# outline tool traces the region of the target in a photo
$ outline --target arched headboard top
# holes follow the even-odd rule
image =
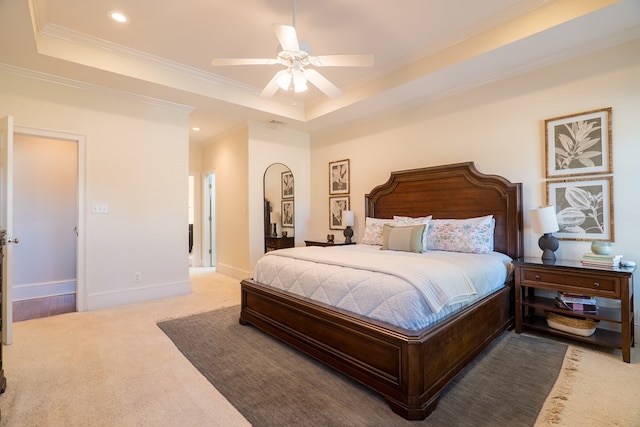
[[[522,183],[512,183],[504,177],[480,173],[472,162],[460,163],[393,172],[387,182],[377,186],[365,195],[365,212],[367,217],[382,218],[391,218],[395,215],[415,217],[432,215],[434,219],[464,219],[492,214],[496,221],[494,240],[495,250],[516,258],[523,257],[523,240]]]

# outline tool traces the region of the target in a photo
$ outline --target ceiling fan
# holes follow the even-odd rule
[[[261,97],[272,97],[279,88],[286,91],[292,88],[295,93],[308,90],[307,82],[311,83],[332,99],[342,95],[342,91],[311,66],[316,67],[362,67],[374,65],[374,57],[370,54],[355,54],[321,55],[315,56],[311,55],[311,49],[302,42],[298,41],[295,26],[295,17],[296,7],[295,0],[293,0],[293,26],[274,24],[271,25],[280,44],[277,56],[273,58],[237,58],[215,59],[210,62],[214,66],[243,65],[266,65],[277,64],[284,65],[286,69],[278,71],[269,82],[260,94]]]

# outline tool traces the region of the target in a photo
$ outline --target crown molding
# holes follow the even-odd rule
[[[38,80],[54,84],[105,94],[134,102],[141,103],[167,109],[175,110],[190,113],[194,110],[194,107],[190,106],[128,92],[105,87],[59,76],[2,63],[0,63],[0,71],[26,78]]]

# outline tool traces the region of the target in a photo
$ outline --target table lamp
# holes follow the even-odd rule
[[[346,210],[342,212],[342,221],[345,228],[343,233],[345,237],[345,243],[349,244],[353,242],[351,239],[354,233],[352,228],[351,228],[354,224],[354,212]]]
[[[546,206],[531,210],[531,217],[533,229],[537,234],[542,234],[538,242],[539,247],[543,250],[542,259],[544,261],[555,261],[556,258],[554,252],[558,249],[559,245],[558,240],[551,234],[559,230],[557,219],[555,206]]]
[[[273,225],[273,233],[272,237],[277,237],[277,223],[279,223],[281,219],[281,215],[280,212],[271,212],[270,215],[270,221]]]

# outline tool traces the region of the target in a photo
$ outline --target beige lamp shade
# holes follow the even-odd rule
[[[551,205],[531,210],[531,218],[533,229],[537,234],[546,234],[556,232],[559,230],[556,214],[555,206]]]
[[[281,219],[281,215],[280,212],[271,212],[270,215],[270,221],[272,224],[276,224],[280,223]]]
[[[354,212],[352,211],[346,210],[342,212],[342,218],[344,227],[345,226],[354,226],[354,220],[355,222],[354,216]]]

